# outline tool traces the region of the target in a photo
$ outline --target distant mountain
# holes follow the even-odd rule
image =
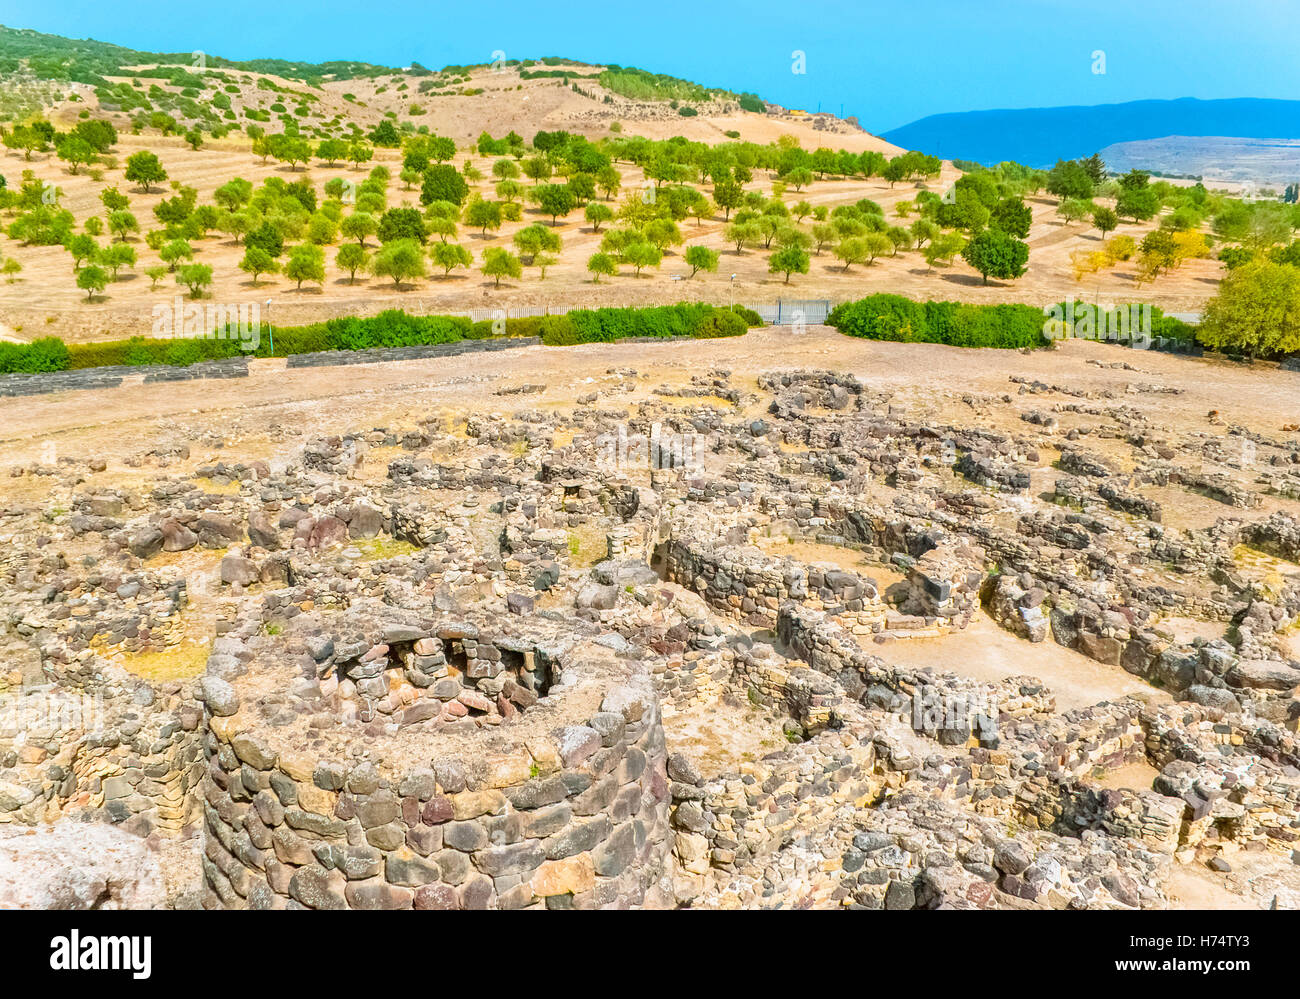
[[[1219,186],[1231,189],[1250,183],[1260,190],[1267,188],[1281,189],[1300,180],[1300,143],[1299,139],[1165,136],[1161,138],[1114,144],[1099,151],[1110,170],[1120,174],[1136,167],[1167,177],[1198,177],[1209,187]]]
[[[950,159],[964,159],[990,165],[1007,159],[1035,167],[1050,167],[1059,159],[1082,158],[1113,144],[1173,136],[1221,136],[1282,139],[1300,138],[1300,101],[1250,98],[1211,100],[1185,98],[1174,100],[1146,100],[1120,104],[980,111],[933,115],[885,133],[880,136],[893,144]]]

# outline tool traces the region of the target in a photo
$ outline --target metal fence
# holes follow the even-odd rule
[[[776,303],[736,303],[757,312],[766,325],[823,324],[834,304],[831,300],[778,299]],[[467,314],[473,322],[503,318],[514,319],[567,313],[564,307],[538,306],[529,307],[491,308],[470,309]],[[628,307],[647,307],[642,304]]]
[[[779,299],[775,304],[753,304],[745,303],[746,307],[758,313],[766,324],[775,325],[823,324],[833,306],[832,300]]]

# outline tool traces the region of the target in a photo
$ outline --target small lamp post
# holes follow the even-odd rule
[[[269,350],[269,356],[274,357],[274,351],[273,330],[270,318],[270,310],[274,299],[268,298],[265,303],[268,313],[267,324],[268,336],[270,345]]]

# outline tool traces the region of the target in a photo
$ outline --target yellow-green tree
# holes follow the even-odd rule
[[[1268,262],[1251,262],[1231,271],[1224,277],[1217,295],[1207,304],[1199,336],[1207,346],[1243,352],[1252,359],[1259,354],[1270,355],[1300,352],[1300,269]]]

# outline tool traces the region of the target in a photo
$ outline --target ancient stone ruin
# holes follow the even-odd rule
[[[1284,904],[1300,852],[1300,669],[1291,640],[1300,619],[1300,519],[1264,497],[1296,497],[1300,444],[1253,435],[1261,474],[1233,467],[1219,440],[1164,429],[1124,403],[1034,383],[1014,397],[959,399],[973,416],[1002,407],[1005,422],[912,411],[847,374],[797,369],[745,380],[716,369],[670,389],[615,368],[574,406],[529,409],[529,393],[460,417],[416,413],[408,427],[350,426],[343,412],[308,437],[272,428],[276,454],[266,460],[199,459],[213,444],[202,436],[93,460],[13,467],[13,479],[39,478],[49,499],[5,506],[0,554],[0,904],[170,905],[175,907],[409,909],[835,906],[853,908],[1166,908],[1171,871],[1271,863]],[[47,825],[65,838],[81,824],[122,861],[77,892],[53,880],[44,896],[12,873],[24,864],[92,864],[67,844],[14,833]],[[1169,498],[1184,494],[1223,507],[1211,527],[1168,527]],[[1071,668],[1114,688],[1107,697],[1079,693]],[[1014,649],[997,670],[977,668],[980,650]],[[133,480],[107,478],[107,460],[135,471]]]

